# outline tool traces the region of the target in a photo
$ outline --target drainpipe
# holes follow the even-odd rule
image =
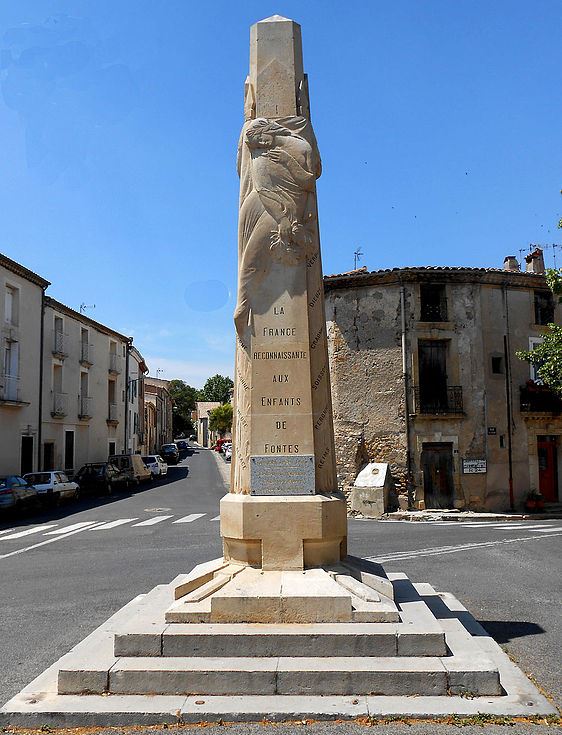
[[[512,398],[511,375],[511,369],[509,343],[509,314],[508,297],[506,284],[502,284],[502,288],[504,301],[505,319],[504,350],[505,372],[506,409],[507,417],[508,457],[508,474],[509,496],[510,508],[512,512],[515,506],[514,501],[513,476],[512,428]]]
[[[401,325],[402,370],[403,374],[404,395],[405,417],[405,427],[407,447],[407,455],[406,459],[407,467],[407,485],[408,509],[411,510],[414,504],[413,491],[411,479],[412,474],[410,428],[409,407],[410,402],[407,363],[406,323],[405,306],[405,287],[401,284],[400,291]]]
[[[129,356],[131,345],[131,339],[129,339],[126,346],[125,369],[125,406],[124,429],[124,445],[123,454],[126,454],[128,449],[128,424],[129,402]]]
[[[42,470],[41,463],[42,431],[42,417],[43,385],[43,371],[44,357],[43,353],[44,347],[44,325],[45,303],[45,291],[47,287],[42,287],[41,304],[40,342],[39,365],[39,381],[38,414],[38,420],[37,441],[38,445],[37,450],[37,471]]]

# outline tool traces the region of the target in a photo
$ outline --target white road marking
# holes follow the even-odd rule
[[[44,535],[47,536],[64,534],[75,530],[85,528],[93,525],[97,523],[97,521],[89,521],[87,522],[82,522],[74,524],[73,525],[45,533]]]
[[[11,532],[15,530],[14,528],[9,528],[11,529],[5,529],[0,531],[0,535],[2,535]]]
[[[138,523],[133,524],[134,527],[139,527],[155,525],[156,524],[173,517],[173,515],[166,515],[162,516],[157,516]]]
[[[183,517],[173,521],[173,524],[178,524],[189,523],[194,521],[206,515],[205,513],[195,513]]]
[[[560,527],[554,526],[548,526],[550,527],[546,527],[540,528],[536,527],[536,532],[544,533],[548,533],[550,531],[555,531],[562,530]]]
[[[436,547],[392,554],[376,557],[367,558],[378,563],[383,563],[391,561],[401,561],[421,557],[436,556],[474,549],[497,546],[505,544],[538,540],[541,538],[548,538],[562,536],[562,531],[553,533],[547,536],[540,537],[536,535],[529,537],[498,539],[494,541],[484,542],[479,542],[454,546]]]
[[[22,548],[2,555],[0,555],[0,560],[13,556],[21,554],[52,543],[59,541],[68,537],[82,532],[90,529],[90,527],[83,527],[70,532],[64,535],[59,535],[52,538],[35,544],[31,546]]]
[[[90,529],[96,531],[103,530],[107,530],[139,519],[137,518],[127,518],[123,519],[120,519],[108,522],[96,527]]]
[[[529,525],[525,527],[525,531],[529,530],[540,529],[557,530],[556,527],[542,524],[543,525]],[[511,530],[510,528],[506,527],[501,530]],[[518,530],[520,529],[515,529]]]
[[[48,525],[44,525],[35,527],[6,536],[1,539],[0,540],[3,541],[15,539],[23,537],[44,531],[55,527],[58,524],[52,524]]]
[[[209,520],[214,521],[219,521],[220,519],[220,514],[215,517]]]

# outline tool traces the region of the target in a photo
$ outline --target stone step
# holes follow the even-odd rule
[[[163,657],[120,659],[108,672],[108,690],[110,694],[137,694],[171,695],[188,694],[215,695],[281,694],[350,695],[370,694],[374,695],[443,696],[449,693],[450,676],[457,683],[463,674],[470,677],[473,695],[499,695],[501,691],[498,671],[467,663],[463,672],[456,666],[452,671],[448,669],[446,659],[434,658],[388,657],[290,658],[248,658]]]
[[[250,657],[279,656],[283,657],[366,656],[444,656],[448,652],[443,631],[425,631],[410,624],[394,623],[286,624],[275,625],[259,624],[189,624],[162,625],[149,630],[128,628],[115,635],[114,652],[115,656],[171,656],[234,657],[241,652]]]

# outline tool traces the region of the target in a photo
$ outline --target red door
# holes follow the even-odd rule
[[[537,442],[539,473],[539,489],[546,502],[557,502],[558,498],[557,456],[557,451],[556,436],[537,436]]]

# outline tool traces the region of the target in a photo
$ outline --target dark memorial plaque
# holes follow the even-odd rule
[[[251,456],[250,461],[251,495],[311,495],[315,493],[315,476],[314,455],[303,455],[293,456],[283,455],[275,456],[266,455],[262,456]]]

